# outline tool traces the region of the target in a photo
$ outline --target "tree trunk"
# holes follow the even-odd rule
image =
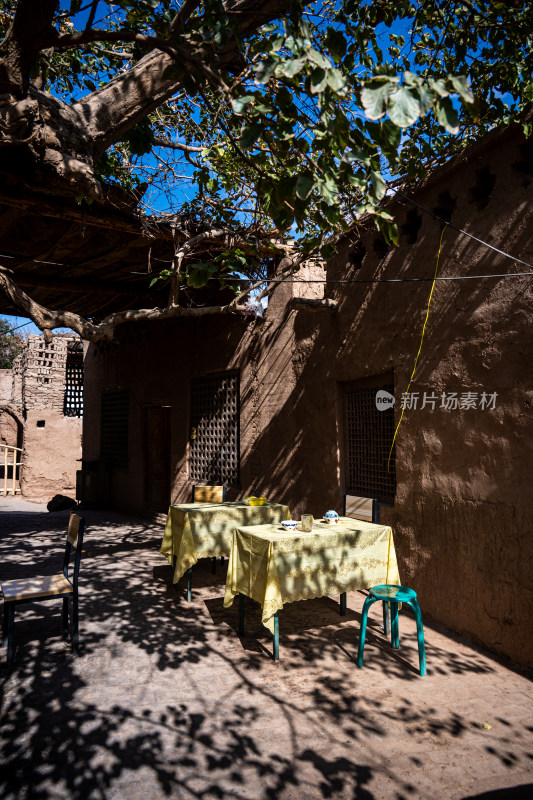
[[[0,47],[0,172],[15,175],[28,187],[40,186],[48,191],[69,196],[86,195],[99,201],[102,197],[102,189],[94,173],[94,160],[148,114],[175,94],[181,88],[186,72],[193,70],[199,81],[206,81],[201,66],[214,72],[229,69],[240,57],[239,43],[235,40],[216,52],[206,46],[191,48],[185,35],[168,38],[168,53],[155,49],[106,85],[71,106],[32,87],[29,82],[30,72],[41,48],[57,45],[60,38],[51,24],[56,0],[19,0],[13,23]],[[290,11],[297,0],[226,0],[225,7],[235,20],[241,36]],[[178,71],[170,75],[164,71],[173,64],[179,65]]]

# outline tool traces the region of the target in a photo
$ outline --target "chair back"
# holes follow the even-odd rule
[[[67,531],[67,538],[63,568],[63,574],[68,580],[68,570],[70,558],[71,548],[75,548],[75,553],[74,566],[72,578],[72,583],[75,589],[77,587],[78,577],[80,567],[84,530],[85,520],[77,514],[71,513]]]
[[[347,495],[345,495],[344,512],[344,516],[353,518],[368,522],[377,523],[377,499]]]
[[[224,502],[226,497],[226,486],[218,486],[196,485],[193,488],[193,502]]]

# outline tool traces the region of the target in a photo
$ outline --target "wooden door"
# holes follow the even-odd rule
[[[145,506],[148,510],[167,512],[170,502],[170,406],[152,406],[144,408],[144,442]]]

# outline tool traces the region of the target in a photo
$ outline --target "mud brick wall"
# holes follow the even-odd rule
[[[337,313],[295,310],[290,300],[296,296],[315,297],[319,285],[282,284],[276,289],[263,319],[211,318],[123,327],[112,344],[90,345],[86,360],[85,454],[99,459],[102,392],[119,390],[129,392],[128,463],[108,474],[108,498],[118,507],[143,509],[150,472],[147,455],[154,446],[145,425],[147,407],[170,407],[170,502],[191,500],[189,458],[191,385],[195,377],[237,370],[240,378],[240,486],[232,487],[228,498],[257,493],[289,505],[294,518],[306,511],[318,517],[331,507],[341,511],[347,486],[347,449],[343,426],[344,397],[349,385],[384,378],[394,386],[394,425],[400,421],[402,393],[406,393],[420,343],[444,222],[453,223],[444,233],[439,269],[440,277],[468,276],[467,280],[440,280],[435,286],[421,356],[410,392],[418,394],[419,404],[406,409],[396,440],[396,490],[391,501],[379,503],[378,521],[392,525],[402,581],[418,591],[422,613],[525,665],[533,666],[533,631],[531,625],[531,564],[533,560],[532,425],[533,392],[530,276],[499,278],[504,275],[529,271],[524,267],[459,232],[459,228],[529,264],[533,263],[533,143],[517,129],[491,136],[419,187],[412,198],[429,213],[403,199],[389,205],[401,232],[398,246],[388,246],[373,224],[359,226],[327,264],[326,298],[337,301]],[[476,395],[477,406],[440,407],[441,394]],[[435,405],[421,405],[424,393],[440,398]],[[494,406],[482,406],[483,393],[496,396]]]
[[[41,335],[29,335],[22,358],[22,394],[25,413],[23,466],[21,483],[22,495],[42,499],[49,499],[58,492],[75,498],[75,479],[81,453],[81,418],[64,417],[64,403],[67,357],[69,337],[55,336],[48,346]]]

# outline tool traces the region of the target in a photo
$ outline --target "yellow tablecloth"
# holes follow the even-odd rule
[[[176,557],[176,565],[173,578],[175,584],[183,574],[202,557],[230,556],[233,532],[237,527],[279,522],[284,519],[290,519],[290,512],[287,506],[273,503],[253,507],[242,501],[217,503],[194,503],[170,505],[161,548],[161,552],[172,566],[174,557]]]
[[[273,634],[274,630],[274,615],[285,603],[367,588],[386,583],[398,584],[400,580],[391,528],[344,517],[334,526],[321,521],[314,522],[312,533],[285,532],[280,525],[266,525],[251,527],[239,527],[234,534],[228,569],[224,605],[229,608],[235,595],[241,593],[257,601],[262,607],[262,622]]]

